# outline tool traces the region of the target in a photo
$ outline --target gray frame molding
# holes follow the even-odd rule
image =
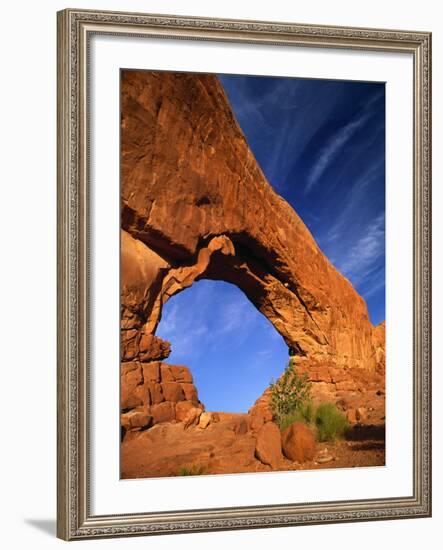
[[[58,536],[66,540],[102,537],[192,532],[342,522],[425,517],[431,516],[431,233],[431,33],[419,32],[307,25],[254,21],[242,21],[69,9],[58,13],[58,344],[57,404],[58,408],[58,493],[57,526]],[[129,515],[94,516],[90,513],[88,471],[88,179],[88,100],[87,96],[88,44],[90,37],[97,33],[106,34],[273,44],[404,52],[412,53],[414,61],[414,237],[414,291],[413,295],[414,319],[413,349],[414,357],[414,429],[413,496],[400,498],[178,511],[167,511]]]

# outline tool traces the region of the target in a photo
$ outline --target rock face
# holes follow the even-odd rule
[[[385,364],[385,341],[386,335],[385,326],[385,322],[382,322],[373,329],[372,336],[374,355],[376,365],[379,371],[382,371],[384,374]]]
[[[121,407],[122,411],[121,420],[122,427],[127,430],[175,420],[183,421],[188,418],[189,411],[196,409],[201,411],[204,407],[198,400],[197,391],[192,381],[192,377],[188,368],[181,366],[170,365],[159,361],[146,363],[138,362],[121,362]]]
[[[155,336],[164,303],[174,295],[202,278],[223,280],[239,287],[282,336],[295,355],[297,365],[308,372],[319,396],[364,390],[373,373],[384,368],[384,325],[374,329],[369,320],[366,304],[347,279],[338,272],[321,251],[306,226],[289,204],[273,190],[260,169],[233,114],[217,77],[208,75],[123,70],[122,74],[121,127],[122,174],[121,183],[121,291],[122,409],[126,411],[138,408],[153,417],[153,423],[187,417],[181,402],[188,401],[194,406],[201,406],[187,367],[168,366],[164,361],[170,353],[170,345]],[[260,399],[253,412],[254,429],[258,430],[271,418],[265,404]]]

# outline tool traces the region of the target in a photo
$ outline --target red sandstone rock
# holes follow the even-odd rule
[[[189,383],[175,382],[176,376],[181,380],[192,380],[189,370],[182,366],[177,367],[154,361],[149,363],[129,362],[121,364],[121,408],[124,413],[133,412],[134,408],[155,406],[160,404],[168,403],[161,408],[154,408],[153,423],[168,421],[165,419],[175,419],[175,412],[176,404],[185,400],[184,385],[187,391],[189,408],[197,406],[201,407],[195,387]],[[178,413],[179,419],[183,420],[186,415],[184,408],[183,411]]]
[[[167,364],[162,363],[161,366],[161,378],[162,382],[173,382],[176,380],[175,379],[171,370],[170,366]]]
[[[249,429],[248,420],[244,417],[240,417],[234,424],[233,428],[235,433],[238,435],[243,435],[247,433]]]
[[[313,382],[313,398],[333,400],[341,394],[348,396],[374,389],[384,392],[385,344],[385,323],[373,328],[364,301],[322,253],[306,226],[294,211],[270,186],[256,162],[237,123],[216,76],[124,71],[122,79],[122,128],[121,336],[122,372],[121,408],[125,410],[153,406],[153,424],[178,419],[180,426],[192,427],[198,421],[201,410],[191,374],[186,367],[167,365],[157,362],[169,355],[169,344],[154,335],[165,301],[203,277],[225,280],[238,286],[270,321],[296,354],[296,368],[306,371]],[[234,472],[240,467],[257,468],[257,462],[250,453],[252,435],[241,426],[237,432],[221,422],[220,438],[238,437],[241,460],[231,464]],[[245,425],[256,433],[272,421],[273,415],[269,405],[269,392],[265,392],[251,409]],[[374,398],[378,417],[384,409],[384,397]],[[309,436],[305,433],[304,447],[308,448]],[[368,404],[352,403],[354,409]],[[296,449],[288,438],[287,446]],[[167,386],[178,382],[181,386]]]
[[[348,376],[346,372],[342,369],[334,368],[329,369],[329,370],[331,381],[334,383],[339,383],[348,380]]]
[[[143,373],[143,377],[146,383],[147,382],[149,381],[154,382],[160,382],[161,378],[160,377],[160,363],[158,362],[154,362],[152,363],[144,364],[142,365]]]
[[[200,429],[205,429],[211,424],[212,420],[212,414],[209,412],[202,412],[200,416],[198,425]]]
[[[198,396],[197,391],[194,385],[192,384],[186,383],[182,383],[181,386],[186,400],[189,400],[197,403],[198,401]]]
[[[258,432],[255,453],[256,457],[262,462],[269,465],[274,468],[277,468],[280,464],[283,458],[282,454],[281,435],[280,431],[276,424],[272,422],[266,422]]]
[[[352,424],[358,423],[357,422],[357,416],[356,409],[352,408],[351,408],[347,410],[346,414],[348,421]]]
[[[377,361],[374,353],[373,332],[364,301],[321,252],[309,231],[295,212],[270,186],[256,162],[232,112],[216,76],[127,70],[122,73],[122,261],[124,275],[122,283],[122,326],[153,334],[161,313],[162,304],[174,294],[192,284],[198,276],[221,278],[238,286],[273,324],[292,348],[299,350],[301,362],[323,357],[341,369],[345,364],[373,370]]]
[[[174,476],[178,475],[182,467],[199,466],[207,473],[230,473],[250,471],[270,471],[271,467],[263,464],[254,457],[255,445],[255,438],[249,433],[239,436],[225,426],[223,422],[212,424],[204,431],[194,427],[185,430],[182,423],[165,423],[156,425],[149,429],[128,437],[133,432],[127,432],[122,445],[122,478],[169,476]]]
[[[188,429],[189,427],[197,425],[199,422],[200,417],[202,413],[202,409],[195,407],[195,406],[188,410],[188,411],[184,419],[183,418],[184,429]]]
[[[154,335],[150,334],[142,334],[139,343],[139,357],[141,361],[149,361],[160,360],[164,359],[168,357],[170,353],[170,343]]]
[[[162,382],[162,388],[163,394],[166,401],[178,402],[184,400],[184,394],[182,388],[180,384],[176,382]]]
[[[138,395],[134,395],[134,390],[143,382],[142,371],[140,364],[136,362],[122,363],[121,374],[121,408],[124,409],[135,408],[136,406],[143,405],[142,397]]]
[[[336,383],[336,386],[335,384],[337,390],[350,391],[354,391],[357,389],[356,385],[354,381],[350,379],[351,380],[347,380],[340,382]]]
[[[181,422],[185,420],[190,410],[196,408],[194,404],[190,401],[178,401],[175,406],[176,416],[176,420]]]
[[[175,405],[171,402],[161,402],[163,403],[156,404],[151,406],[150,411],[153,418],[153,422],[156,424],[164,422],[169,422],[175,419]]]
[[[320,366],[316,369],[312,369],[309,373],[310,380],[314,382],[320,382],[331,383],[332,379],[330,371],[328,367],[326,366]]]
[[[188,383],[192,383],[193,379],[189,369],[188,368],[184,366],[174,365],[170,365],[170,371],[175,381],[179,382]]]
[[[260,429],[263,424],[273,420],[273,414],[272,409],[270,405],[270,392],[268,388],[261,397],[259,397],[249,411],[250,419],[250,425],[252,430],[256,430]]]
[[[158,292],[157,287],[162,277],[162,270],[170,267],[167,262],[139,240],[133,238],[128,232],[121,232],[121,321],[122,329],[140,329],[144,318],[155,306]]]
[[[302,463],[313,459],[316,451],[316,445],[315,438],[311,430],[304,424],[296,422],[287,427],[282,434],[282,447],[284,455],[290,460]]]
[[[147,384],[150,393],[151,403],[154,405],[162,403],[165,399],[163,392],[162,385],[159,383],[153,382],[151,382]]]
[[[218,413],[215,421],[222,422],[226,427],[226,428],[231,430],[237,435],[242,435],[246,434],[249,430],[250,426],[250,416],[246,414],[236,413]],[[213,416],[213,422],[214,420],[214,413]]]
[[[129,361],[135,358],[137,358],[139,350],[138,345],[140,338],[140,334],[138,330],[133,329],[131,330],[123,330],[121,333],[121,348],[122,360]]]
[[[256,432],[260,430],[260,429],[264,424],[264,420],[262,416],[255,414],[250,414],[250,427],[251,431]]]
[[[132,411],[121,415],[121,424],[123,428],[127,430],[144,428],[149,427],[152,423],[153,417],[147,413],[142,411]]]
[[[356,417],[359,422],[362,423],[367,419],[367,411],[365,407],[358,407],[356,411]]]
[[[384,321],[372,329],[372,339],[374,354],[374,358],[377,366],[380,370],[384,371],[385,365],[385,337],[386,339],[385,330],[385,323]]]

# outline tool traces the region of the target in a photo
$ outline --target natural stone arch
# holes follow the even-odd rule
[[[123,329],[133,326],[147,334],[152,334],[158,321],[162,303],[175,293],[200,276],[228,281],[240,287],[307,365],[329,364],[338,367],[375,368],[373,332],[365,303],[346,278],[339,273],[322,253],[306,226],[293,209],[270,186],[257,163],[232,113],[222,88],[215,76],[149,72],[123,71],[122,79],[122,230],[138,243],[136,248],[146,251],[143,270],[147,273],[139,289],[140,299],[137,305],[123,289]],[[122,267],[125,272],[125,253],[122,246]]]
[[[147,265],[149,269],[142,269],[144,277],[135,284],[129,280],[133,270],[128,273],[124,269],[123,291],[125,295],[132,294],[126,289],[131,288],[138,296],[135,302],[139,311],[143,313],[140,318],[140,328],[144,334],[154,334],[160,320],[163,305],[175,294],[191,286],[196,280],[203,279],[224,280],[240,288],[258,310],[269,320],[291,349],[298,355],[305,356],[320,346],[327,346],[326,339],[295,292],[288,285],[281,282],[275,275],[268,272],[260,262],[237,252],[234,244],[230,238],[224,235],[214,237],[199,250],[195,263],[168,269],[166,264],[159,263],[158,272],[152,269],[154,264],[152,251],[139,242],[124,233],[122,240],[124,250],[123,254],[133,258],[137,256],[142,266]],[[135,291],[136,284],[140,287]]]

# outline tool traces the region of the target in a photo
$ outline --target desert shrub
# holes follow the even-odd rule
[[[203,466],[197,464],[193,464],[188,467],[186,466],[180,468],[177,475],[180,476],[191,476],[202,475],[206,472]]]
[[[304,423],[309,425],[314,423],[315,417],[315,407],[311,401],[307,401],[307,402],[303,404],[298,406],[295,410],[287,414],[283,415],[278,423],[281,431],[283,431],[290,425],[295,422],[299,422]]]
[[[338,410],[335,404],[327,402],[319,405],[315,413],[315,422],[317,430],[317,437],[319,441],[332,441],[343,436],[349,425],[347,417],[342,412]]]
[[[282,428],[284,424],[288,425],[291,416],[303,417],[303,411],[310,400],[311,385],[307,373],[300,374],[296,370],[293,360],[290,360],[281,377],[275,382],[271,381],[270,387],[271,397],[271,406],[276,423]]]

